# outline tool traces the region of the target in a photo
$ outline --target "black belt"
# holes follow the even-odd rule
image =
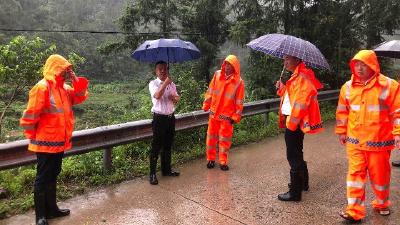
[[[153,116],[156,117],[172,118],[174,117],[174,113],[166,115],[162,114],[154,113],[153,111]]]

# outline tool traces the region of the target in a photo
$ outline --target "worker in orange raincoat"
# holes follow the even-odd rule
[[[41,225],[48,225],[47,219],[69,215],[70,209],[59,209],[56,203],[56,189],[57,177],[60,173],[64,151],[71,148],[71,139],[75,121],[72,109],[73,105],[81,103],[87,98],[88,94],[87,90],[88,84],[88,80],[82,77],[76,77],[72,69],[72,64],[68,62],[65,58],[59,55],[51,55],[47,60],[44,66],[43,71],[44,78],[35,85],[29,92],[29,99],[27,107],[20,120],[20,124],[24,129],[25,136],[30,140],[28,150],[35,152],[37,157],[37,172],[34,187],[34,199],[36,218],[36,224]],[[66,79],[71,79],[72,87],[65,83]]]
[[[352,74],[351,79],[342,86],[338,103],[336,114],[336,127],[335,131],[339,136],[339,140],[341,144],[346,146],[349,165],[347,179],[347,200],[348,204],[345,212],[341,212],[340,216],[347,220],[354,222],[359,221],[365,217],[365,191],[367,171],[376,198],[372,203],[373,208],[382,215],[390,215],[389,204],[390,206],[389,196],[390,174],[391,170],[389,160],[391,151],[395,146],[400,148],[400,109],[399,86],[398,82],[381,74],[379,64],[375,53],[370,50],[362,50],[356,54],[350,62],[350,67]]]
[[[208,169],[214,168],[215,164],[217,148],[219,153],[219,157],[220,169],[225,171],[229,170],[228,163],[228,153],[231,146],[233,131],[233,124],[240,122],[242,114],[244,97],[244,83],[240,75],[240,64],[238,58],[233,55],[228,55],[222,64],[221,69],[215,72],[208,89],[205,95],[205,99],[202,107],[204,111],[210,111],[206,142],[207,164]]]
[[[312,70],[306,67],[305,63],[301,59],[288,55],[284,57],[284,68],[293,73],[285,85],[280,81],[276,82],[277,93],[281,98],[279,113],[279,127],[285,128],[285,140],[287,151],[287,157],[290,167],[290,176],[289,191],[283,194],[278,194],[278,199],[282,201],[301,201],[302,190],[308,190],[309,186],[308,181],[308,169],[303,157],[303,147],[304,133],[316,133],[322,131],[322,124],[317,96],[317,90],[322,88],[322,84],[317,80]]]

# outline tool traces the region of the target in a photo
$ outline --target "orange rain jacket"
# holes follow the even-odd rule
[[[244,91],[244,83],[240,75],[240,65],[239,61],[236,56],[232,55],[227,56],[222,65],[221,70],[215,71],[213,78],[205,95],[205,100],[204,100],[202,109],[206,111],[210,110],[210,117],[214,119],[221,120],[232,120],[236,123],[239,123],[241,119],[243,109]],[[225,65],[227,62],[234,67],[234,74],[227,80],[224,79]]]
[[[356,54],[350,62],[350,66],[352,73],[351,79],[342,86],[339,98],[336,114],[336,125],[335,132],[338,134],[346,134],[346,147],[351,149],[356,148],[360,150],[381,151],[390,150],[394,148],[394,140],[393,135],[400,135],[400,109],[399,86],[398,82],[381,74],[379,64],[375,53],[370,50],[363,50]],[[375,75],[367,83],[362,84],[354,72],[354,64],[356,60],[362,61],[374,71]]]
[[[30,139],[30,143],[28,149],[35,152],[57,153],[71,148],[71,140],[74,124],[74,117],[72,109],[73,105],[83,102],[87,98],[88,94],[87,90],[88,84],[88,80],[82,77],[78,77],[77,80],[72,82],[73,87],[66,84],[57,77],[68,68],[72,66],[65,58],[59,55],[51,55],[46,62],[43,70],[44,78],[35,85],[29,92],[29,99],[27,107],[20,121],[20,125],[23,127],[26,138]]]
[[[321,83],[315,78],[314,72],[310,69],[302,62],[297,67],[290,78],[283,87],[278,90],[277,93],[281,97],[280,107],[281,109],[286,90],[288,93],[289,99],[292,109],[291,113],[286,120],[284,114],[283,116],[280,109],[279,111],[279,128],[287,128],[290,130],[295,131],[300,124],[301,130],[305,133],[316,133],[322,130],[322,123],[319,106],[317,98],[317,90],[323,87]]]

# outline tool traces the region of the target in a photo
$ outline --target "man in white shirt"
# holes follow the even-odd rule
[[[179,176],[180,173],[171,169],[171,149],[175,132],[175,118],[174,114],[175,108],[175,104],[179,101],[180,97],[177,93],[176,87],[169,75],[168,67],[166,62],[161,61],[156,63],[155,67],[155,71],[157,78],[149,83],[149,90],[151,95],[153,106],[151,110],[153,117],[152,125],[153,135],[152,147],[150,153],[150,176],[149,180],[151,185],[157,185],[158,181],[156,176],[156,172],[158,156],[161,150],[161,168],[163,176]]]

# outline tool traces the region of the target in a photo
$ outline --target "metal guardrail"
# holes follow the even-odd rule
[[[152,127],[150,119],[137,121],[114,125],[104,126],[91,129],[82,130],[73,132],[72,143],[73,141],[73,148],[65,152],[65,156],[70,156],[87,153],[93,151],[100,150],[104,150],[103,160],[103,164],[106,170],[111,168],[112,161],[111,152],[113,147],[134,142],[152,137]],[[2,170],[19,167],[25,165],[36,163],[36,155],[32,152],[27,150],[29,140],[23,140],[0,144],[0,170]],[[204,126],[208,124],[208,113],[201,111],[195,111],[188,113],[180,114],[176,115],[176,131],[184,130]],[[243,116],[246,117],[270,112],[278,110],[280,102],[278,98],[256,101],[244,104]],[[318,96],[319,101],[325,101],[338,99],[339,90],[321,91]]]

